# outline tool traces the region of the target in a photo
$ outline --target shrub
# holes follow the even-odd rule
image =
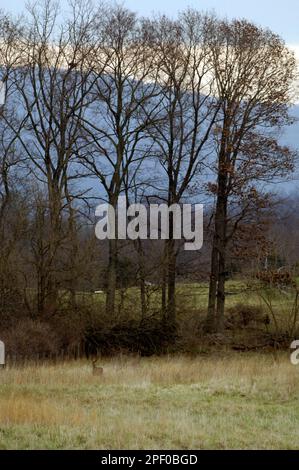
[[[56,353],[60,347],[60,342],[57,335],[49,324],[45,322],[28,320],[20,320],[13,329],[7,330],[3,335],[7,353],[30,358],[37,356],[39,354],[47,356],[50,356]]]
[[[253,323],[257,323],[266,325],[270,323],[270,319],[268,315],[265,314],[263,309],[259,306],[248,305],[242,303],[238,303],[237,305],[228,309],[227,326],[241,327],[245,327]]]

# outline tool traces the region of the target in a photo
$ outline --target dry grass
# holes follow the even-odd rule
[[[138,365],[131,360],[103,360],[104,376],[93,377],[90,364],[86,362],[75,362],[56,365],[30,366],[0,371],[0,448],[6,449],[71,448],[81,449],[144,448],[178,448],[182,449],[227,448],[277,448],[299,449],[299,406],[298,402],[299,380],[299,369],[290,364],[287,354],[280,356],[276,362],[272,356],[231,354],[224,357],[198,358],[175,357],[142,359]]]

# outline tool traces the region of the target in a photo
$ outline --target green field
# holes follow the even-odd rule
[[[288,287],[281,289],[262,286],[253,280],[246,282],[245,280],[235,279],[226,282],[226,314],[229,314],[231,309],[238,307],[251,306],[259,307],[271,320],[267,331],[275,331],[275,322],[280,333],[289,330],[294,321],[294,303],[296,295],[296,289]],[[208,283],[177,283],[176,293],[177,319],[179,325],[183,328],[190,323],[194,325],[199,321],[204,321],[206,315],[208,300]],[[140,300],[140,293],[138,287],[132,287],[123,291],[118,290],[116,294],[116,310],[115,321],[126,320],[130,318],[139,318],[141,309]],[[77,300],[90,306],[95,311],[99,312],[99,315],[105,315],[105,293],[96,294],[85,292],[77,293]],[[151,286],[147,288],[148,296],[148,314],[161,310],[161,292],[159,286]],[[108,320],[112,320],[110,316]]]

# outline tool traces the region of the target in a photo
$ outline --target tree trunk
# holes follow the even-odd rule
[[[47,288],[44,311],[47,316],[51,316],[56,312],[58,303],[58,295],[57,264],[57,251],[61,241],[61,199],[59,191],[56,184],[52,183],[49,186],[49,199],[50,221],[49,251],[48,265],[47,270],[47,277],[46,290]]]
[[[115,220],[115,239],[109,239],[109,254],[108,263],[107,278],[106,301],[106,314],[114,316],[115,310],[115,303],[116,291],[117,277],[118,255],[118,250],[117,229],[118,223],[117,204],[119,192],[119,187],[115,192],[109,196],[109,204],[114,208]],[[118,178],[115,174],[113,178]]]
[[[167,319],[168,323],[174,326],[176,319],[176,303],[175,299],[176,277],[176,260],[175,245],[175,241],[171,237],[167,242],[167,267],[168,271],[167,282]]]
[[[108,268],[107,279],[106,302],[106,313],[109,315],[113,315],[115,311],[115,306],[116,284],[117,260],[117,240],[112,238],[109,242],[109,255]]]
[[[216,211],[215,212],[214,233],[212,245],[211,268],[209,291],[209,298],[207,315],[205,328],[207,332],[222,331],[224,327],[225,284],[225,269],[226,247],[227,210],[227,205],[228,201],[226,192],[227,190],[227,172],[225,162],[225,153],[223,149],[219,156],[218,177]]]
[[[66,183],[65,191],[68,207],[68,213],[69,211],[68,220],[68,243],[70,246],[70,251],[69,255],[70,263],[69,269],[70,273],[70,277],[69,284],[68,288],[70,296],[70,303],[74,309],[76,306],[76,296],[78,289],[78,275],[80,274],[77,269],[78,253],[79,247],[78,234],[76,220],[76,214],[75,210],[72,205],[72,201],[69,193],[67,184]]]
[[[219,190],[217,218],[216,231],[217,229],[218,255],[218,273],[217,296],[216,323],[216,328],[217,332],[222,332],[224,328],[224,318],[225,296],[226,267],[226,243],[227,221],[227,199],[226,192],[227,176],[224,172],[219,179]]]
[[[218,270],[218,251],[216,245],[216,234],[214,234],[211,258],[211,268],[209,284],[208,308],[205,326],[205,331],[208,333],[212,333],[215,328],[215,318],[216,298],[217,292]]]
[[[146,288],[145,281],[145,258],[141,239],[139,237],[136,242],[137,244],[138,259],[139,267],[139,280],[140,290],[141,312],[141,319],[145,319],[147,312]]]
[[[224,319],[225,297],[225,282],[226,278],[225,269],[225,258],[224,253],[219,252],[219,271],[218,275],[217,298],[217,305],[216,320],[216,324],[217,332],[222,332],[224,328]]]
[[[161,292],[161,302],[162,316],[163,320],[166,320],[167,312],[167,274],[166,268],[167,270],[167,266],[166,245],[164,248],[164,254],[162,263],[162,271]]]

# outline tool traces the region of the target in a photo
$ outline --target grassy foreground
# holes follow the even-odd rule
[[[63,448],[86,449],[151,449],[237,449],[282,449],[299,449],[299,368],[290,364],[287,353],[275,360],[271,355],[251,354],[233,354],[222,356],[207,358],[201,357],[143,358],[138,365],[133,359],[119,359],[103,360],[104,373],[102,377],[93,376],[89,362],[75,362],[56,365],[33,366],[17,369],[0,370],[0,449],[59,449]]]

